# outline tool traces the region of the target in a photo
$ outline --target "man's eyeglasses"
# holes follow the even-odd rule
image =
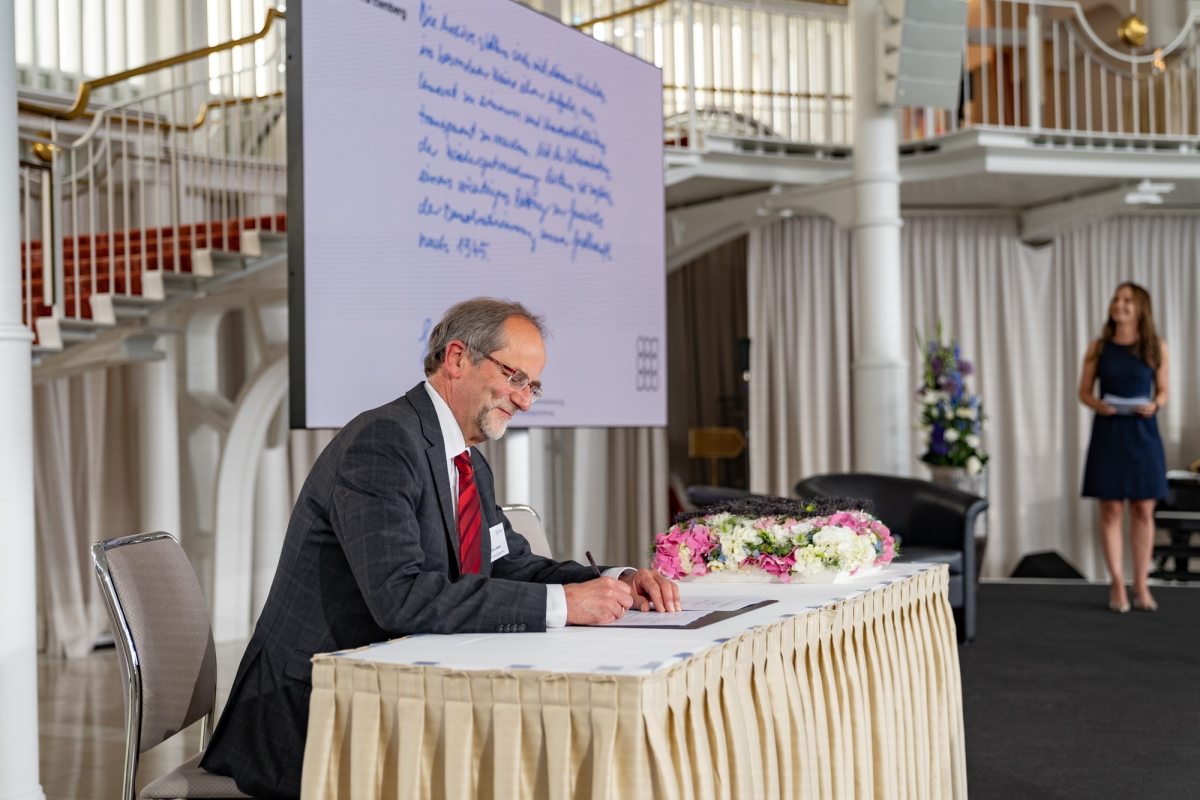
[[[526,387],[530,387],[531,403],[535,402],[542,396],[543,390],[541,384],[533,381],[522,371],[513,368],[499,361],[490,355],[485,354],[484,357],[499,367],[506,374],[508,384],[517,392],[523,391]]]

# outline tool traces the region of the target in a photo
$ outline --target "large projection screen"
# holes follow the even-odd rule
[[[514,427],[661,426],[666,424],[664,216],[661,70],[510,0],[294,0],[289,3],[289,223],[291,418],[293,427],[339,428],[359,413],[397,398],[424,377],[422,363],[430,328],[454,302],[481,295],[518,300],[545,317],[549,328],[543,398]]]

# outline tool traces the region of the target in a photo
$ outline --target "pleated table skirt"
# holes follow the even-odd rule
[[[954,625],[947,599],[948,573],[943,567],[924,571],[850,599],[758,627],[651,675],[569,674],[527,670],[462,671],[430,666],[384,664],[329,655],[314,658],[310,722],[304,767],[303,800],[371,800],[375,798],[539,798],[759,800],[769,798],[934,800],[967,796],[960,679]]]

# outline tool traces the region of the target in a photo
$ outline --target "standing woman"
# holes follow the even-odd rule
[[[1131,518],[1130,532],[1133,572],[1133,608],[1145,611],[1158,610],[1147,584],[1153,546],[1155,502],[1168,496],[1164,451],[1154,415],[1167,401],[1168,355],[1166,344],[1156,334],[1149,295],[1143,287],[1127,282],[1117,288],[1100,338],[1091,343],[1085,357],[1078,394],[1081,401],[1096,411],[1085,467],[1082,496],[1099,498],[1101,515],[1101,541],[1111,580],[1109,608],[1121,614],[1130,610],[1123,574],[1123,545],[1121,527],[1124,501],[1128,501]],[[1093,392],[1097,377],[1100,385],[1100,397]]]

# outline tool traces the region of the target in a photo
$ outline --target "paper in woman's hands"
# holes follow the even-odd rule
[[[1130,398],[1109,394],[1105,394],[1102,398],[1103,402],[1113,407],[1118,415],[1133,415],[1137,407],[1149,404],[1153,402],[1152,398],[1148,397],[1136,397]]]

